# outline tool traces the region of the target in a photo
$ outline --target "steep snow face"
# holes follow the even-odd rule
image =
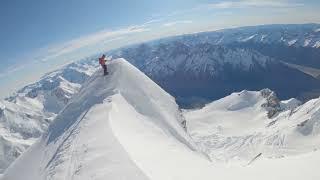
[[[200,110],[185,111],[185,115],[187,122],[187,128],[191,136],[202,149],[215,161],[238,162],[247,163],[256,155],[261,154],[266,158],[277,158],[300,154],[317,150],[320,144],[319,137],[319,99],[312,100],[302,105],[298,100],[292,99],[285,101],[278,101],[274,95],[270,94],[270,90],[264,90],[259,92],[245,91],[238,93],[234,93],[229,96],[209,104]],[[273,116],[268,116],[271,111]],[[266,91],[269,95],[265,97]]]
[[[39,138],[61,109],[66,105],[73,95],[79,91],[81,85],[96,69],[96,65],[89,59],[67,65],[61,69],[48,74],[41,78],[41,80],[33,84],[29,85],[18,91],[16,95],[8,98],[0,103],[0,174],[23,152]]]
[[[183,128],[183,119],[174,99],[157,85],[131,65],[122,59],[117,59],[109,65],[110,75],[103,77],[100,71],[91,77],[84,85],[79,93],[57,117],[50,126],[47,134],[10,168],[5,178],[12,179],[58,179],[63,178],[70,179],[74,178],[85,179],[112,179],[122,177],[126,179],[148,179],[133,162],[137,163],[141,167],[148,169],[148,175],[159,174],[149,167],[154,161],[139,158],[172,148],[172,154],[177,149],[190,149],[185,151],[192,154],[191,149],[195,150],[195,146]],[[38,156],[32,161],[35,166],[23,167],[26,160],[35,155]],[[24,168],[18,177],[10,173],[19,168]],[[141,150],[147,147],[151,154]]]

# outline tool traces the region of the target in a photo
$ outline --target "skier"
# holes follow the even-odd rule
[[[104,53],[99,59],[99,63],[102,67],[104,71],[104,75],[107,75],[108,74],[107,69],[107,67],[105,57],[106,57]]]

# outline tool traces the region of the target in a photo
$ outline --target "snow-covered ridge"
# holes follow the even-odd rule
[[[79,93],[74,97],[66,108],[61,112],[50,126],[48,131],[40,141],[36,144],[8,169],[3,179],[59,179],[63,177],[69,179],[73,178],[86,179],[92,178],[97,179],[113,179],[121,177],[127,179],[147,179],[151,177],[160,175],[161,171],[150,170],[150,165],[157,161],[160,165],[171,158],[161,156],[147,157],[152,154],[154,155],[169,150],[169,154],[181,153],[191,155],[196,148],[192,141],[182,126],[184,120],[174,99],[146,76],[125,60],[117,59],[110,63],[110,72],[108,76],[102,76],[102,72],[98,71],[85,83]],[[148,147],[148,153],[142,151],[141,147]],[[107,172],[102,169],[114,167]],[[21,170],[18,176],[13,172]],[[33,165],[24,166],[31,161]],[[114,159],[108,162],[102,159]],[[167,177],[164,173],[160,176]],[[78,152],[74,155],[74,149]],[[65,168],[72,166],[72,169]],[[143,173],[138,169],[142,168]]]

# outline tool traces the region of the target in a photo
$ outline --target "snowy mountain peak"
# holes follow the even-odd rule
[[[275,115],[285,109],[285,106],[287,109],[290,105],[286,106],[285,105],[281,106],[281,102],[278,98],[275,92],[269,89],[264,89],[260,91],[252,91],[244,90],[238,93],[232,93],[231,95],[209,104],[204,108],[213,109],[219,108],[220,110],[235,111],[241,112],[242,111],[246,111],[246,109],[255,109],[256,112],[266,112],[267,117],[270,118],[274,117]],[[296,106],[291,105],[294,107]]]
[[[203,111],[205,111],[211,109],[217,109],[231,111],[240,111],[244,110],[248,108],[254,108],[259,111],[268,111],[273,108],[276,107],[280,106],[280,102],[277,97],[275,93],[269,89],[264,89],[260,91],[252,91],[244,90],[240,92],[233,93],[230,95],[219,100],[213,102],[205,106]]]
[[[79,109],[79,113],[85,112],[96,104],[102,103],[106,98],[114,96],[115,94],[119,94],[140,113],[146,116],[150,116],[162,121],[166,121],[158,123],[166,125],[170,127],[174,126],[175,128],[171,130],[183,137],[184,132],[181,131],[181,127],[176,124],[175,120],[179,120],[179,123],[183,123],[183,119],[181,119],[179,111],[174,99],[151,80],[127,61],[123,59],[116,59],[109,65],[110,75],[103,77],[100,71],[94,74],[88,81],[84,83],[82,88],[77,95],[64,110],[61,114],[58,115],[54,123],[49,127],[49,140],[55,138],[54,132],[57,132],[57,128],[67,128],[65,127],[71,124],[64,124],[71,122],[66,122],[64,118],[69,117],[80,116],[80,114],[76,114],[72,108],[76,104],[74,108]],[[166,113],[175,115],[174,119],[166,119]],[[70,109],[72,113],[68,115],[64,114]]]
[[[154,162],[160,163],[158,157],[148,157],[160,153],[164,150],[173,149],[168,153],[175,154],[181,149],[190,155],[196,147],[181,125],[184,120],[173,97],[168,94],[136,68],[123,59],[115,59],[109,65],[109,76],[102,76],[102,71],[98,71],[87,80],[79,92],[56,118],[40,141],[32,146],[30,150],[24,154],[5,172],[4,179],[20,179],[59,179],[63,177],[67,179],[91,179],[118,179],[122,177],[126,179],[148,179],[145,174]],[[148,146],[147,151],[140,149]],[[19,176],[14,172],[19,171]],[[153,173],[161,174],[161,171]],[[142,168],[143,172],[138,168]]]

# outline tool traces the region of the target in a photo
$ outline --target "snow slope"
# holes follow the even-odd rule
[[[7,170],[2,178],[4,180],[10,180],[77,179],[103,179],[116,180],[120,179],[141,180],[170,180],[223,179],[227,180],[236,179],[252,180],[257,179],[267,180],[274,179],[318,179],[319,175],[316,171],[320,157],[318,152],[295,157],[272,160],[257,159],[248,166],[228,166],[217,164],[212,164],[207,158],[197,151],[195,145],[182,126],[183,118],[173,98],[142,73],[124,60],[119,59],[109,63],[110,75],[103,78],[101,70],[97,72],[85,83],[80,91],[57,117],[51,125],[47,133],[14,163]],[[250,103],[259,102],[263,99],[256,93],[246,91],[240,99],[249,102],[245,105],[233,104],[227,106],[217,103],[215,107],[228,108],[232,111],[252,107]],[[287,101],[283,105],[292,105],[293,101]],[[272,93],[263,96],[270,99]]]
[[[279,158],[308,153],[316,150],[320,147],[319,126],[320,98],[312,100],[302,105],[298,100],[292,99],[285,101],[281,101],[277,100],[276,96],[264,96],[270,94],[270,90],[264,90],[259,92],[251,91],[243,91],[239,93],[234,93],[217,101],[211,103],[199,110],[185,111],[185,115],[187,122],[187,127],[188,131],[197,144],[208,154],[213,161],[222,162],[236,162],[242,164],[248,163],[252,158],[261,153],[266,158]]]

